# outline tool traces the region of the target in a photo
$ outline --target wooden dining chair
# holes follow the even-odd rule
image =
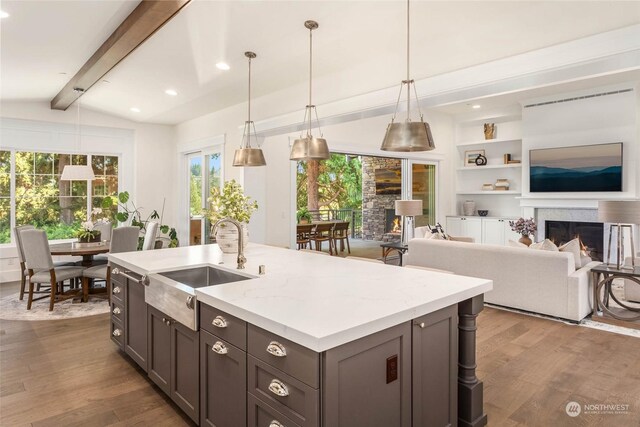
[[[82,276],[83,267],[69,266],[56,267],[53,262],[46,233],[42,230],[30,229],[20,231],[20,236],[24,251],[26,265],[29,275],[29,294],[28,298],[27,309],[30,310],[33,301],[48,297],[45,295],[34,299],[34,293],[48,293],[50,300],[49,311],[52,311],[55,303],[74,297],[82,293],[81,289],[65,291],[63,285],[64,281],[69,280],[73,281]],[[37,292],[34,288],[36,284],[40,284],[51,285],[48,291]]]
[[[311,236],[315,225],[311,224],[298,224],[296,232],[297,237],[297,248],[298,250],[307,248],[307,246],[311,247]]]
[[[322,243],[326,241],[329,243],[329,252],[332,256],[333,252],[333,243],[332,234],[334,223],[321,223],[316,225],[315,230],[310,239],[315,243],[315,249],[318,251],[322,251]]]
[[[343,222],[336,222],[332,232],[333,247],[334,246],[337,255],[338,254],[337,243],[340,240],[340,252],[344,252],[345,244],[345,240],[349,255],[351,253],[350,249],[349,236],[349,224],[348,220]]]
[[[112,234],[110,248],[110,253],[132,252],[137,250],[139,233],[140,229],[137,227],[130,226],[128,227],[120,227],[113,229]],[[104,280],[109,302],[111,302],[111,285],[110,281],[111,269],[110,265],[99,265],[85,269],[82,274],[82,280],[83,300],[86,302],[88,298],[90,282],[97,280]]]

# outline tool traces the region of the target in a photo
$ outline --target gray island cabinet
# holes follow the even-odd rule
[[[142,368],[161,391],[165,393],[198,425],[221,427],[387,427],[484,426],[487,422],[483,409],[483,388],[475,373],[476,318],[483,306],[483,293],[491,289],[491,282],[485,280],[337,259],[328,261],[332,268],[303,267],[316,273],[323,287],[299,282],[299,274],[283,255],[297,257],[298,263],[317,262],[316,256],[257,245],[256,257],[260,254],[272,267],[273,277],[248,277],[245,281],[200,287],[187,302],[196,323],[181,323],[179,314],[167,315],[173,309],[160,310],[147,295],[155,284],[154,274],[187,267],[197,248],[177,248],[169,259],[179,263],[184,252],[185,265],[161,265],[147,254],[115,254],[110,257],[111,265],[128,274],[112,274],[111,339]],[[368,281],[332,284],[326,277],[351,271],[366,275]],[[384,282],[401,289],[402,294],[382,292]],[[234,260],[220,256],[208,263],[209,267]],[[196,258],[191,265],[203,265],[201,258]],[[282,271],[276,268],[281,259]],[[353,299],[337,307],[345,299]]]

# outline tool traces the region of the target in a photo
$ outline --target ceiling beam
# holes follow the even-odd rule
[[[128,55],[141,45],[192,0],[143,0],[96,51],[65,86],[51,101],[51,109],[66,110],[78,98],[73,88],[80,88],[86,91],[96,83]]]

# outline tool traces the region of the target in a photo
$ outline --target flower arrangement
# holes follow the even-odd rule
[[[230,218],[242,223],[248,223],[252,214],[258,207],[257,202],[249,197],[245,196],[241,185],[234,180],[226,181],[222,189],[215,187],[211,189],[211,195],[207,200],[210,208],[203,212],[209,219],[213,223],[224,218]]]
[[[533,234],[537,231],[537,226],[533,218],[528,219],[520,218],[515,221],[509,221],[509,224],[512,230],[518,233],[524,237],[527,237]]]
[[[94,219],[103,213],[101,208],[94,208],[92,211],[88,220],[81,223],[81,229],[77,232],[77,236],[81,242],[89,242],[96,241],[100,239],[100,231],[95,229],[95,225],[101,223],[108,222],[108,218],[102,218]]]

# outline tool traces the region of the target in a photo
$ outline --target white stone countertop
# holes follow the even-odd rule
[[[191,267],[210,265],[256,278],[242,281],[196,289],[197,300],[316,351],[321,352],[460,302],[491,290],[493,285],[491,280],[467,277],[327,256],[250,243],[245,252],[247,262],[245,270],[236,270],[236,254],[223,254],[216,245],[208,245],[115,254],[109,254],[109,260],[139,274],[150,274]],[[266,275],[258,276],[258,265],[266,265]]]

